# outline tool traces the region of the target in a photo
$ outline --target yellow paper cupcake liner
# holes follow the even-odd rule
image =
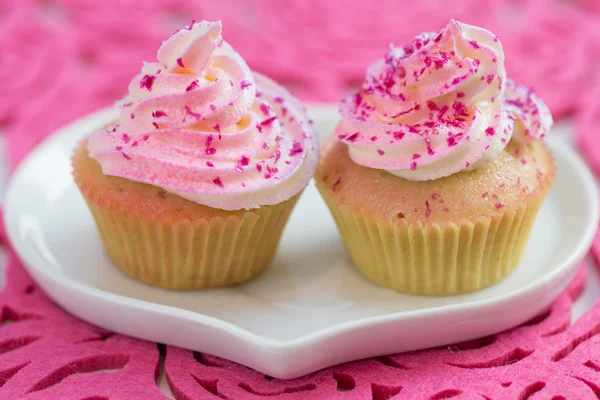
[[[328,188],[322,188],[321,193],[335,220],[346,248],[356,268],[366,277],[376,283],[400,292],[416,295],[449,295],[470,292],[490,286],[507,276],[517,265],[528,238],[533,222],[547,191],[545,186],[526,202],[487,217],[480,217],[473,221],[463,220],[456,223],[443,223],[414,221],[409,223],[404,220],[389,220],[379,221],[356,210],[352,211],[336,202],[329,194]]]
[[[228,216],[218,209],[218,216],[211,217],[205,207],[201,217],[193,219],[183,218],[177,219],[156,217],[150,213],[135,212],[116,201],[106,201],[102,194],[107,188],[107,182],[101,182],[100,172],[88,168],[80,171],[89,159],[79,149],[74,158],[74,178],[94,218],[107,254],[115,266],[134,279],[159,287],[184,290],[213,288],[233,285],[250,280],[264,271],[275,252],[285,225],[301,193],[281,203],[241,212],[237,211]]]

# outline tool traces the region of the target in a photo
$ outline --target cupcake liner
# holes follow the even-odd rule
[[[202,217],[193,220],[185,219],[157,218],[150,213],[133,212],[122,204],[104,199],[102,195],[103,187],[95,182],[94,175],[79,170],[75,162],[73,176],[94,218],[108,257],[123,272],[133,278],[151,285],[171,289],[202,289],[234,285],[247,281],[259,275],[267,266],[277,248],[283,229],[300,193],[286,201],[272,206],[265,206],[245,212],[233,212],[231,216],[223,217],[223,211],[219,209],[219,216],[213,217],[207,216],[206,207],[202,212]]]
[[[492,285],[507,276],[517,265],[528,238],[535,217],[544,199],[550,184],[539,187],[525,202],[471,221],[464,219],[460,221],[445,223],[414,221],[409,223],[405,220],[378,220],[357,210],[352,210],[336,202],[324,186],[320,191],[335,220],[346,248],[356,268],[369,279],[378,284],[400,292],[416,295],[449,295],[474,291]],[[552,176],[547,180],[552,183]]]

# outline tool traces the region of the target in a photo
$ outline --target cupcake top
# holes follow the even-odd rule
[[[145,63],[140,74],[131,81],[128,94],[118,105],[121,111],[118,121],[107,129],[92,134],[88,139],[87,146],[90,156],[100,164],[103,173],[153,185],[192,201],[211,207],[227,210],[249,209],[279,203],[292,197],[304,188],[313,175],[319,156],[318,139],[315,130],[302,105],[283,88],[268,78],[252,72],[240,55],[223,39],[221,23],[202,21],[180,30],[162,44],[157,53],[158,62]]]
[[[351,159],[359,165],[385,170],[399,177],[420,181],[437,179],[462,171],[483,167],[496,159],[512,138],[523,142],[543,138],[552,126],[553,121],[547,106],[529,90],[506,78],[503,50],[498,38],[487,30],[451,20],[441,32],[420,34],[409,44],[402,47],[392,47],[383,59],[375,61],[368,69],[365,81],[357,93],[343,100],[340,105],[342,120],[336,128],[337,138],[347,145]]]

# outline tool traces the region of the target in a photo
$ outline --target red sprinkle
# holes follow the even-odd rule
[[[196,118],[197,119],[201,118],[203,116],[199,113],[195,113],[197,112],[192,111],[188,105],[185,105],[185,109],[186,113]]]
[[[217,125],[213,126],[213,129],[220,133],[221,131],[220,132],[220,128],[219,124],[215,124]]]
[[[495,129],[492,127],[488,127],[485,131],[487,136],[494,136],[495,134]]]
[[[265,120],[260,123],[262,126],[266,126],[271,124],[278,118],[275,116],[272,117]]]
[[[341,178],[338,178],[334,184],[332,186],[332,191],[335,191],[337,187],[340,183],[341,182]]]
[[[152,125],[156,128],[154,129],[159,129],[159,125],[155,122],[152,122]]]
[[[250,164],[250,159],[247,155],[243,154],[242,153],[242,158],[240,160],[240,165],[244,167],[249,164]]]
[[[213,183],[219,187],[223,188],[224,186],[222,182],[219,177],[215,177],[217,178],[213,179]]]
[[[282,104],[284,101],[285,100],[281,97],[278,96],[274,98],[274,101],[280,104]]]
[[[121,153],[125,159],[130,160],[131,160],[130,156],[129,156],[123,152]]]
[[[217,108],[216,107],[214,104],[210,104],[209,107],[211,110],[212,111],[216,111]]]
[[[383,150],[379,149],[377,151],[380,156],[383,156],[385,154]]]
[[[411,171],[413,171],[417,169],[417,163],[415,162],[413,162],[410,167]]]
[[[152,91],[152,87],[154,82],[155,77],[152,75],[144,75],[140,81],[140,88],[145,88],[149,91]]]
[[[190,91],[198,87],[199,87],[198,82],[195,80],[194,80],[187,86],[186,91]]]
[[[144,141],[147,141],[149,139],[149,135],[144,135],[143,138]]]
[[[357,138],[359,134],[359,132],[357,132],[353,134],[346,138],[347,141],[350,142],[354,142]]]
[[[457,98],[461,98],[465,96],[466,95],[462,92],[458,92],[457,94]]]
[[[294,142],[289,152],[289,156],[293,156],[297,154],[302,153],[303,149],[300,143],[298,142]]]
[[[415,160],[421,158],[421,155],[419,153],[415,153],[412,155],[412,159]]]
[[[240,82],[240,86],[242,90],[247,88],[248,87],[252,85],[252,83],[246,80],[243,80]]]
[[[186,68],[185,67],[184,65],[181,57],[180,56],[177,60],[177,64],[182,68]]]
[[[374,142],[375,141],[377,140],[377,137],[375,136],[373,136],[369,139]]]
[[[214,167],[214,164],[210,161],[206,161],[206,165],[209,167]]]
[[[257,163],[256,165],[256,169],[260,172],[262,170],[262,166],[261,165]]]
[[[159,110],[155,110],[157,111],[152,112],[152,116],[155,118],[165,117],[167,116],[166,112]]]
[[[494,205],[494,206],[496,209],[500,209],[504,207],[504,204],[501,202],[499,202]]]
[[[123,147],[121,146],[116,146],[115,149],[117,151],[121,151]]]
[[[132,112],[130,115],[131,120],[132,119],[134,119],[134,115]]]

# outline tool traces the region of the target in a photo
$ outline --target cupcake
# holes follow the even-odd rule
[[[119,119],[105,129],[93,133],[78,145],[72,161],[74,178],[94,218],[107,254],[114,264],[128,276],[151,285],[172,289],[200,289],[233,285],[254,278],[263,271],[275,252],[284,226],[303,189],[312,177],[318,161],[319,148],[317,136],[303,106],[283,88],[268,78],[252,72],[240,55],[223,39],[221,23],[203,21],[178,31],[161,45],[157,54],[158,62],[144,63],[141,73],[131,80],[126,97],[116,105],[120,108]]]
[[[548,108],[531,91],[506,78],[503,50],[497,37],[486,30],[452,20],[441,32],[421,34],[404,47],[392,47],[383,59],[377,60],[368,68],[365,81],[357,93],[343,100],[340,105],[341,120],[324,147],[316,175],[317,186],[332,213],[350,257],[358,270],[373,282],[400,292],[418,295],[448,295],[474,291],[492,285],[508,275],[517,265],[537,213],[554,179],[555,169],[552,156],[541,140],[551,127],[553,121]]]

